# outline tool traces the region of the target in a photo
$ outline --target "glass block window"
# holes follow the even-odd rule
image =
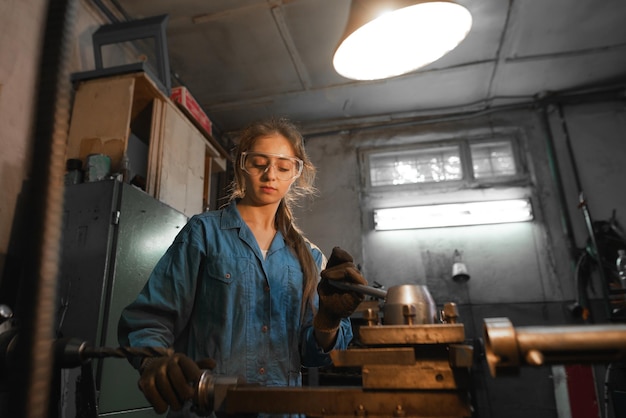
[[[461,161],[461,152],[459,146],[442,146],[438,147],[419,148],[411,150],[369,154],[370,183],[372,187],[382,186],[462,180],[463,176]]]
[[[495,142],[490,142],[470,144],[471,157],[473,168],[474,178],[479,179],[490,178],[515,175],[517,172],[513,149],[510,141],[499,141]]]
[[[419,144],[409,147],[364,150],[363,154],[364,158],[369,187],[386,187],[408,185],[431,187],[447,186],[451,182],[458,182],[455,186],[468,187],[498,183],[504,183],[523,180],[525,176],[522,160],[514,139],[501,137],[488,139],[458,139],[439,143]]]

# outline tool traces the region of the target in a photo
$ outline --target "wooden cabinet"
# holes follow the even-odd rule
[[[189,216],[209,209],[210,177],[213,173],[226,170],[226,160],[228,156],[183,113],[174,102],[164,95],[145,72],[127,74],[81,81],[77,84],[68,140],[66,157],[81,159],[85,168],[89,154],[107,154],[111,160],[111,173],[122,172],[122,159],[126,155],[130,162],[131,176],[145,179],[145,191],[150,195]]]

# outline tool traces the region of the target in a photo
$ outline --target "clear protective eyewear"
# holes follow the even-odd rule
[[[241,152],[240,168],[247,173],[253,176],[258,176],[268,172],[270,167],[274,167],[275,176],[278,180],[285,181],[289,181],[297,178],[301,175],[303,168],[303,161],[298,158],[281,154],[268,154],[253,152]]]

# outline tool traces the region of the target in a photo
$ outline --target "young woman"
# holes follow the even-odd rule
[[[141,374],[139,385],[156,412],[179,411],[191,396],[199,374],[198,361],[216,375],[243,376],[247,382],[271,386],[301,386],[300,367],[315,367],[330,364],[329,350],[346,348],[352,337],[349,317],[362,299],[362,295],[341,290],[329,284],[329,280],[344,280],[361,284],[367,284],[345,251],[335,248],[318,284],[318,280],[326,259],[320,250],[306,239],[294,223],[291,206],[296,197],[312,192],[315,169],[305,153],[302,137],[294,125],[283,118],[251,124],[240,136],[234,162],[235,173],[230,202],[225,208],[193,216],[181,231],[155,268],[137,299],[123,311],[118,328],[119,341],[122,346],[171,348],[171,356],[131,359]],[[185,407],[180,413],[189,413]]]

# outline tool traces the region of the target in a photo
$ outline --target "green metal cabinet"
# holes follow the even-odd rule
[[[58,293],[58,332],[60,336],[79,338],[94,346],[117,347],[117,324],[122,309],[135,298],[143,286],[153,268],[187,220],[186,216],[131,185],[114,180],[96,181],[66,187],[62,256]],[[93,361],[94,378],[97,394],[99,415],[123,415],[127,417],[139,417],[156,416],[137,387],[138,374],[125,359],[114,358]],[[70,377],[66,392],[71,392],[75,382]],[[66,405],[66,410],[72,410],[75,405]]]

